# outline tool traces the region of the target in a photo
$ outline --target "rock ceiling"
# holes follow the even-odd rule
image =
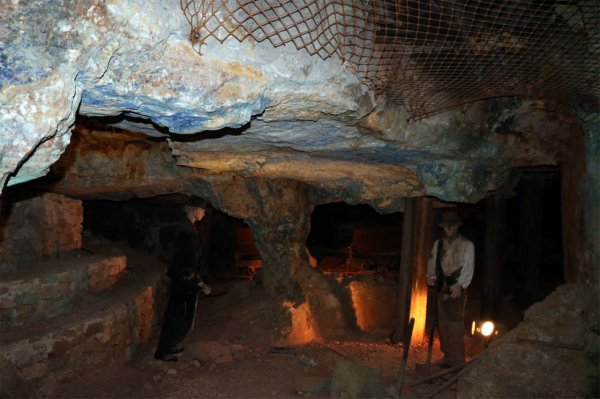
[[[180,0],[181,8],[191,26],[190,39],[195,50],[202,56],[208,38],[213,38],[222,43],[231,37],[240,40],[269,41],[273,46],[290,45],[326,60],[335,55],[369,87],[409,113],[412,120],[484,98],[520,95],[555,99],[563,103],[572,104],[595,100],[600,92],[600,83],[598,79],[600,35],[597,28],[600,23],[600,5],[592,0],[525,2],[486,0],[428,2],[388,0],[331,0],[273,0],[251,1]]]
[[[402,196],[431,195],[445,200],[475,202],[506,182],[509,169],[523,165],[558,165],[580,133],[577,120],[555,102],[511,97],[482,100],[410,123],[407,112],[370,87],[335,55],[324,60],[292,45],[274,47],[270,42],[206,39],[201,57],[195,52],[189,40],[189,26],[176,0],[98,0],[70,1],[15,0],[2,2],[0,32],[0,180],[3,188],[46,176],[52,165],[63,174],[54,188],[82,196],[123,198],[186,191],[185,183],[227,174],[249,178],[300,181],[325,192],[340,193],[336,199],[377,204],[382,209]],[[103,129],[89,129],[102,123]]]

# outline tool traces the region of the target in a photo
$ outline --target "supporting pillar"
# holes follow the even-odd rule
[[[402,238],[398,290],[398,318],[396,324],[395,330],[392,335],[392,342],[396,343],[401,341],[406,342],[410,310],[410,299],[411,279],[414,253],[413,248],[413,236],[415,208],[416,200],[413,198],[405,198]]]
[[[416,200],[414,225],[413,229],[414,241],[414,251],[411,288],[410,311],[410,317],[415,319],[412,335],[412,342],[419,343],[425,341],[425,334],[428,292],[427,277],[427,268],[433,242],[434,225],[433,208],[433,202],[432,198],[423,197]]]
[[[495,193],[488,196],[486,200],[485,245],[483,268],[482,309],[481,317],[494,317],[500,302],[501,272],[502,262],[503,258],[506,226],[506,201],[499,193]]]
[[[584,225],[585,225],[584,216],[585,211],[584,207],[586,179],[586,151],[583,137],[573,137],[573,152],[561,167],[561,204],[564,269],[564,279],[566,283],[577,282],[575,283],[585,282],[589,276],[586,269],[588,264],[586,257],[587,253],[586,249]]]
[[[398,302],[399,306],[397,326],[392,338],[394,342],[405,341],[409,319],[414,317],[415,321],[412,333],[412,342],[419,343],[425,339],[425,330],[426,322],[428,289],[426,276],[427,272],[427,265],[433,240],[433,199],[424,197],[406,199],[404,213],[399,280]]]
[[[600,113],[596,112],[583,116],[585,115],[581,115],[582,126],[584,130],[586,139],[586,161],[585,190],[583,195],[584,223],[584,237],[586,253],[584,266],[582,265],[583,271],[578,279],[587,283],[597,284],[600,279],[600,178]]]
[[[600,113],[595,110],[587,110],[583,108],[578,108],[574,110],[581,124],[582,129],[580,137],[573,131],[573,145],[571,155],[562,166],[562,193],[561,198],[562,204],[564,267],[565,282],[574,282],[591,284],[597,294],[600,277],[600,126]]]
[[[540,269],[541,241],[543,217],[543,192],[544,186],[542,177],[533,175],[525,175],[522,180],[523,186],[523,193],[520,210],[520,222],[519,241],[520,245],[519,258],[521,270],[525,270],[526,274],[526,291],[530,302],[532,303],[539,300],[540,290]]]

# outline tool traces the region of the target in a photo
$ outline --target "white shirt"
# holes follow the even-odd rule
[[[447,277],[457,270],[462,268],[457,281],[465,290],[471,284],[474,271],[474,246],[472,242],[464,237],[460,235],[451,242],[447,239],[443,239],[444,254],[441,260],[441,265],[443,272]],[[428,264],[428,271],[427,278],[436,278],[436,264],[438,244],[439,240],[436,240],[432,248],[430,258]]]

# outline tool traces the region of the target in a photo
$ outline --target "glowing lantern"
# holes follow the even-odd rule
[[[471,335],[478,333],[487,338],[494,334],[494,335],[498,334],[495,324],[491,321],[487,321],[481,322],[473,321],[471,328]]]

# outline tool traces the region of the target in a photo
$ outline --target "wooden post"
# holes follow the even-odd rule
[[[485,240],[483,270],[482,305],[482,317],[493,317],[498,309],[500,301],[501,272],[504,243],[504,235],[506,223],[506,202],[498,192],[487,196],[486,203]]]
[[[540,299],[540,266],[541,242],[543,215],[543,177],[534,175],[525,175],[522,182],[523,188],[523,192],[520,209],[521,215],[520,219],[521,223],[519,235],[520,255],[519,257],[521,269],[526,271],[526,289],[530,302],[534,302]]]
[[[564,263],[564,282],[584,282],[589,279],[587,253],[585,238],[585,221],[584,217],[585,209],[586,165],[586,151],[582,137],[574,136],[572,146],[572,154],[561,167],[561,202],[563,253]]]
[[[414,254],[413,247],[413,237],[415,206],[415,198],[406,198],[405,200],[401,249],[401,253],[398,284],[398,317],[395,330],[392,335],[392,342],[397,343],[406,339],[410,312],[410,298],[411,278]]]
[[[426,275],[427,273],[427,268],[433,242],[434,223],[433,214],[433,202],[432,198],[422,197],[417,199],[416,204],[414,226],[413,231],[414,237],[414,249],[413,264],[411,284],[410,317],[415,319],[412,336],[412,341],[422,343],[425,339],[426,318],[427,310],[428,288]]]

